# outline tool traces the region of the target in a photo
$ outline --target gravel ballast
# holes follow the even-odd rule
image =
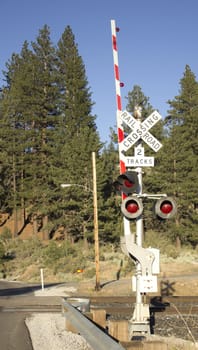
[[[67,350],[93,350],[87,343],[85,339],[81,336],[65,330],[65,318],[60,314],[43,313],[41,314],[34,314],[27,318],[25,322],[30,334],[31,339],[34,350]]]

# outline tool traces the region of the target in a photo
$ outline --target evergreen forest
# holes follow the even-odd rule
[[[93,105],[91,88],[89,84],[83,59],[80,55],[72,28],[67,26],[58,42],[54,44],[51,40],[50,27],[44,25],[34,42],[29,43],[25,41],[19,53],[13,53],[6,65],[4,76],[4,85],[0,87],[0,218],[1,232],[11,217],[14,223],[11,234],[13,238],[20,237],[27,226],[31,227],[31,236],[36,237],[41,233],[43,240],[53,239],[56,234],[59,239],[75,242],[82,240],[87,243],[93,242],[93,196],[92,151],[96,154],[99,241],[103,244],[108,243],[118,244],[123,233],[120,195],[115,190],[112,185],[119,174],[119,160],[116,127],[112,125],[108,143],[102,144],[97,128],[97,117],[92,112]],[[153,201],[145,199],[144,210],[144,221],[145,235],[151,230],[168,237],[174,243],[177,239],[182,244],[194,247],[198,244],[197,226],[198,222],[198,136],[198,83],[195,75],[187,63],[183,75],[178,83],[178,96],[173,96],[167,101],[168,111],[166,116],[152,128],[152,133],[164,145],[157,154],[149,149],[149,155],[155,156],[155,167],[145,167],[143,177],[144,193],[165,193],[174,197],[177,203],[177,214],[173,220],[161,221],[153,213]],[[132,114],[136,105],[141,106],[143,120],[158,107],[150,104],[149,99],[137,84],[128,92],[126,109]],[[63,189],[61,183],[71,184]],[[145,153],[148,154],[148,149],[145,143]]]

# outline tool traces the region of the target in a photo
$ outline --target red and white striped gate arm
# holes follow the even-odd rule
[[[118,60],[118,54],[117,39],[116,32],[120,30],[116,27],[115,20],[111,20],[112,43],[113,55],[114,69],[115,83],[116,93],[117,113],[117,127],[118,139],[119,155],[120,169],[120,173],[124,173],[126,171],[126,167],[124,162],[121,158],[121,142],[123,141],[124,137],[124,131],[119,116],[122,111],[122,106],[121,95],[120,86],[122,86],[122,83],[120,82],[120,78]]]
[[[121,94],[120,87],[124,85],[120,82],[119,66],[118,63],[118,52],[117,41],[116,32],[120,30],[116,27],[115,20],[111,20],[112,43],[112,44],[113,54],[114,68],[115,82],[116,92],[117,114],[117,124],[118,144],[119,152],[120,172],[121,174],[125,172],[126,171],[126,167],[125,163],[122,158],[123,158],[121,154],[122,149],[121,148],[121,143],[124,139],[124,131],[121,123],[121,119],[119,117],[122,110]],[[124,235],[127,236],[131,234],[130,225],[130,221],[128,220],[124,217],[123,219],[124,227]],[[122,200],[127,197],[126,196],[123,192],[122,195]]]

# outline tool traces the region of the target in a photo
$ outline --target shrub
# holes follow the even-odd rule
[[[86,271],[86,268],[83,274],[84,277],[87,278],[93,278],[94,277],[96,272],[95,268],[90,268],[92,269],[87,269]]]
[[[5,242],[8,240],[10,240],[12,238],[12,234],[10,229],[6,227],[4,227],[1,234],[0,239]]]
[[[5,254],[5,249],[3,244],[0,240],[0,261],[4,258]]]
[[[135,270],[135,266],[133,260],[132,261],[129,257],[126,262],[122,268],[121,270],[121,274],[124,276],[125,276],[129,273],[133,272]]]
[[[144,247],[151,247],[156,248],[160,250],[160,254],[163,254],[174,259],[178,258],[180,254],[180,250],[174,245],[170,237],[168,237],[166,233],[161,233],[152,231],[148,231],[146,234],[145,240],[144,243]]]
[[[77,250],[75,245],[70,243],[69,241],[64,241],[60,247],[62,257],[72,255],[74,257],[78,255],[78,250]]]
[[[53,266],[55,262],[61,258],[62,254],[61,248],[57,246],[56,242],[54,241],[50,241],[49,245],[47,247],[44,251],[43,253],[44,263],[47,266],[51,265],[52,266]]]
[[[90,261],[95,261],[95,253],[94,249],[90,249],[86,255],[87,259]]]

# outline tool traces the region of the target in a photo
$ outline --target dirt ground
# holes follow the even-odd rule
[[[182,263],[171,261],[173,262],[163,263],[161,265],[161,271],[158,277],[158,293],[152,293],[152,295],[179,296],[198,296],[198,263]],[[120,280],[112,279],[106,280],[106,278],[100,280],[100,285],[101,287],[99,291],[95,292],[96,283],[95,279],[84,281],[82,275],[82,281],[79,282],[79,291],[81,295],[94,294],[96,293],[102,295],[132,295],[136,293],[132,291],[132,281],[131,277],[126,277],[118,279]],[[101,273],[102,276],[102,270]]]

